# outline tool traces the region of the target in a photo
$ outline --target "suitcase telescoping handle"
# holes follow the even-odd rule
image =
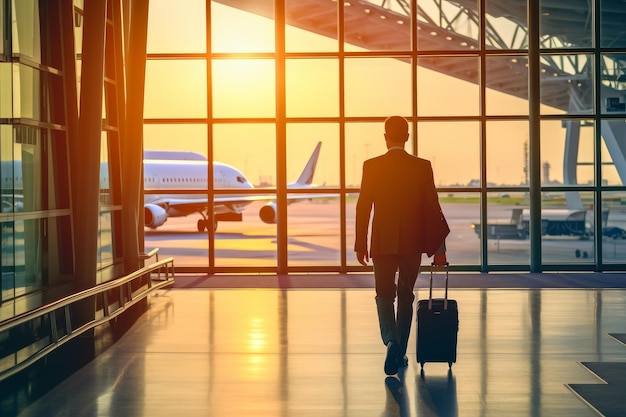
[[[429,298],[428,309],[431,310],[432,308],[432,304],[433,296],[432,298],[433,280],[433,270],[437,267],[433,261],[430,268],[429,291]],[[447,310],[448,304],[448,269],[450,263],[446,262],[444,267],[445,271],[445,291],[444,306],[444,310]]]

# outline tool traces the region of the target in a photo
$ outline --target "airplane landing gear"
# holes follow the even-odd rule
[[[199,219],[197,223],[197,230],[200,232],[208,231],[209,226],[210,222],[206,219]],[[217,229],[217,221],[214,221],[213,226],[213,230],[216,231]]]

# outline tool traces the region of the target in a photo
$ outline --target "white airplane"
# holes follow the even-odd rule
[[[214,230],[216,230],[218,221],[242,221],[242,213],[246,206],[256,201],[269,201],[260,210],[259,215],[263,222],[271,224],[276,223],[276,194],[216,194],[211,204],[206,197],[195,194],[159,194],[154,192],[160,190],[207,190],[208,160],[199,154],[161,151],[146,151],[144,155],[144,190],[151,192],[144,195],[144,210],[145,226],[154,229],[164,224],[169,217],[179,217],[197,213],[203,217],[197,221],[197,229],[201,232],[209,228],[209,209],[214,211]],[[251,189],[255,188],[240,170],[224,163],[213,162],[214,189]],[[308,188],[315,187],[312,182],[322,143],[318,142],[306,165],[296,182],[288,184],[288,188]],[[289,194],[288,203],[315,198],[329,198],[334,196],[329,194]]]
[[[196,213],[203,217],[197,221],[197,229],[201,232],[207,230],[209,225],[209,209],[214,211],[214,230],[216,230],[218,221],[242,221],[242,213],[246,206],[256,201],[269,201],[260,210],[259,215],[263,222],[271,224],[276,223],[276,193],[258,194],[216,194],[211,204],[206,197],[199,194],[184,194],[179,192],[186,190],[207,190],[208,160],[202,155],[191,152],[169,151],[144,151],[144,190],[151,192],[144,195],[144,208],[145,226],[154,229],[164,224],[169,217],[187,216]],[[240,170],[223,163],[213,162],[214,189],[251,189],[255,188]],[[19,161],[2,161],[2,190],[23,190],[22,165]],[[322,143],[318,142],[305,167],[296,182],[288,184],[288,188],[309,188],[316,187],[312,182]],[[2,193],[2,212],[19,212],[24,210],[23,195],[14,193],[8,194]],[[288,203],[317,198],[331,198],[337,196],[330,194],[288,194]],[[101,163],[100,174],[101,189],[109,189],[108,168],[106,163]],[[177,190],[176,194],[167,194],[167,190]],[[163,190],[162,194],[157,192]]]

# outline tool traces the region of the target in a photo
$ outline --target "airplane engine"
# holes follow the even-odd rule
[[[260,209],[259,214],[260,217],[263,222],[270,224],[275,224],[277,219],[276,214],[276,205],[273,203],[268,203]]]
[[[144,207],[144,219],[146,227],[155,228],[164,224],[168,217],[167,212],[160,206],[153,204],[146,204]]]

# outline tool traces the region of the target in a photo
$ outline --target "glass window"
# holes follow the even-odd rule
[[[4,300],[5,301],[13,298],[16,296],[15,292],[16,254],[17,254],[15,238],[16,238],[15,223],[16,222],[3,219],[0,223],[0,258],[2,262],[0,289],[1,289],[0,300],[0,306]]]
[[[42,287],[43,283],[45,269],[44,256],[43,244],[45,237],[44,232],[45,228],[44,223],[48,219],[31,219],[27,220],[14,221],[15,279],[15,295],[18,296]]]
[[[528,98],[528,75],[527,58],[523,56],[486,56],[486,100],[486,113],[489,115],[528,115],[529,111]]]
[[[410,66],[399,60],[392,58],[372,58],[345,58],[345,111],[347,116],[375,116],[397,114],[403,115],[411,114],[411,73]]]
[[[0,186],[2,201],[1,213],[8,213],[18,211],[16,206],[17,202],[14,200],[15,176],[15,170],[13,156],[13,129],[11,125],[0,125]]]
[[[317,186],[338,187],[340,183],[339,144],[339,125],[331,123],[289,123],[287,127],[287,177],[289,182],[295,182],[304,172],[305,167],[317,144],[321,144],[317,162],[313,167],[315,172],[311,182]]]
[[[529,130],[528,121],[489,121],[486,126],[487,131],[486,152],[487,187],[503,186],[527,186],[529,182],[528,135]]]
[[[214,117],[219,118],[234,117],[238,118],[255,117],[274,117],[276,112],[275,73],[275,61],[268,59],[221,59],[212,61],[212,74],[213,78],[212,91],[213,95],[212,102],[212,112]]]
[[[276,133],[274,124],[242,123],[240,124],[217,124],[213,126],[213,148],[214,162],[219,162],[227,164],[235,168],[246,177],[249,183],[255,186],[267,186],[276,184]],[[216,182],[215,187],[222,188],[218,182]],[[216,181],[220,178],[216,175]]]
[[[208,129],[206,124],[191,124],[178,123],[174,124],[144,124],[143,128],[144,146],[144,151],[166,151],[170,150],[177,151],[186,151],[195,152],[206,158],[207,152],[207,133]]]
[[[148,60],[146,64],[144,113],[145,118],[173,118],[177,117],[186,118],[199,118],[207,116],[206,62],[202,60]]]
[[[274,213],[276,209],[274,203],[255,202],[247,206],[242,221],[219,221],[216,229],[214,246],[215,252],[215,267],[233,267],[237,268],[246,267],[258,268],[263,267],[275,267],[277,262],[277,236],[275,223],[267,223],[262,220],[260,215],[261,209]],[[196,244],[196,252],[206,247],[206,240]],[[267,213],[268,218],[273,217]],[[194,263],[198,258],[193,258]]]
[[[16,189],[22,190],[22,197],[23,199],[21,205],[17,200],[14,207],[29,211],[37,211],[44,209],[42,200],[43,192],[43,188],[46,183],[44,180],[42,169],[42,149],[44,145],[42,144],[41,131],[38,129],[19,125],[14,127],[15,140],[14,151],[14,185]]]
[[[273,198],[252,202],[248,201],[220,203],[220,198],[238,198],[228,182],[236,181],[242,186],[238,190],[238,194],[249,194],[246,188],[255,187],[274,187],[276,183],[276,133],[274,124],[221,124],[213,126],[213,141],[214,163],[226,163],[229,171],[215,169],[215,188],[223,192],[216,195],[215,207],[217,224],[214,244],[216,267],[260,267],[275,266],[277,257],[276,248],[276,232],[277,208]],[[233,215],[235,221],[230,221]],[[237,217],[238,212],[242,217]]]
[[[337,59],[289,59],[286,63],[286,95],[287,117],[337,117],[339,113],[339,84],[338,63]]]
[[[622,115],[626,114],[626,54],[603,54],[601,61],[602,86],[601,91],[601,113],[608,115]]]
[[[48,271],[48,280],[47,285],[52,285],[70,279],[73,271],[73,266],[72,257],[73,259],[71,224],[71,218],[69,214],[63,216],[47,218],[47,245],[48,255],[46,259]]]
[[[290,204],[288,208],[288,261],[290,266],[338,266],[341,258],[340,245],[341,241],[340,222],[340,200],[338,195],[334,198],[304,200]],[[348,227],[352,227],[354,223],[350,223]],[[350,249],[353,242],[349,242]]]
[[[473,226],[480,221],[480,214],[479,195],[476,193],[450,192],[448,193],[439,193],[439,200],[442,210],[450,228],[450,233],[446,239],[446,245],[448,261],[452,264],[457,265],[480,265],[480,231]]]
[[[193,1],[183,10],[170,10],[168,1],[156,0],[150,11],[148,51],[165,54],[147,64],[145,117],[152,118],[144,128],[146,150],[182,150],[207,155],[230,166],[254,187],[276,187],[278,167],[285,167],[287,184],[297,181],[318,142],[322,143],[312,183],[328,188],[346,187],[346,219],[342,219],[340,192],[323,200],[303,201],[287,206],[287,236],[276,236],[277,205],[270,200],[221,204],[224,196],[250,194],[247,190],[229,190],[221,172],[216,172],[215,195],[217,228],[214,243],[198,237],[197,230],[206,230],[202,214],[185,217],[171,214],[163,229],[182,236],[184,243],[173,246],[160,231],[146,231],[146,246],[161,247],[161,255],[176,255],[177,263],[209,264],[205,256],[213,244],[216,268],[275,268],[278,258],[288,258],[288,265],[303,269],[308,266],[336,268],[344,258],[351,269],[359,266],[352,253],[354,203],[361,178],[363,161],[386,152],[382,120],[395,113],[413,119],[406,150],[432,162],[436,185],[447,190],[439,196],[451,226],[448,248],[456,265],[507,268],[521,269],[530,263],[529,215],[530,167],[540,165],[542,204],[542,256],[545,265],[594,264],[596,243],[605,245],[603,259],[617,263],[620,239],[604,236],[602,242],[593,240],[593,200],[601,190],[610,208],[607,223],[619,227],[618,203],[626,177],[626,150],[621,140],[626,133],[626,70],[622,36],[624,12],[602,3],[598,22],[593,21],[593,2],[566,10],[545,0],[540,3],[540,97],[529,98],[541,102],[539,149],[531,149],[529,110],[528,1],[503,6],[495,0],[486,0],[483,17],[477,0],[462,3],[418,1],[413,12],[408,2],[320,2],[306,7],[296,0],[287,0],[279,11],[272,0],[251,2],[241,9],[213,2]],[[19,84],[25,75],[4,69],[3,79],[24,90],[17,102],[1,104],[0,112],[26,114],[21,102],[35,95]],[[208,48],[211,86],[206,85],[207,68],[204,57],[169,60],[166,53],[204,53]],[[286,130],[285,161],[277,160],[277,148],[282,130]],[[487,198],[486,225],[481,223],[480,198]],[[416,13],[416,45],[412,45],[411,12]],[[274,14],[286,23],[285,31],[275,31]],[[287,253],[277,253],[280,238],[288,239]],[[601,31],[600,45],[593,44],[597,22]],[[292,190],[296,196],[309,193],[304,187]],[[348,241],[347,254],[341,254],[341,241]],[[595,46],[606,48],[597,59]],[[209,29],[212,45],[205,45]],[[285,60],[284,80],[279,70]],[[196,188],[200,194],[209,183]]]
[[[438,186],[459,187],[476,186],[480,178],[480,126],[478,122],[445,121],[447,122],[423,122],[418,125],[418,156],[431,161],[434,173],[435,184]]]
[[[602,218],[603,222],[602,227],[602,244],[603,262],[608,263],[622,263],[626,256],[626,192],[621,191],[617,192],[604,192],[602,195],[602,206],[603,214]]]
[[[112,216],[111,212],[100,212],[99,219],[97,250],[98,253],[97,258],[97,266],[98,270],[105,268],[109,266],[113,265],[113,247]],[[103,282],[101,281],[97,283]]]
[[[273,0],[254,0],[254,12],[250,12],[220,4],[216,1],[211,2],[211,11],[212,53],[239,53],[262,52],[273,52],[275,48],[274,27],[274,7]]]
[[[530,222],[528,194],[524,192],[505,192],[501,193],[487,193],[487,224],[485,228],[484,236],[487,240],[488,261],[489,265],[529,265],[530,259],[529,220]]]
[[[39,1],[35,0],[20,0],[22,1],[12,2],[13,11],[12,48],[12,53],[22,55],[31,59],[38,63],[41,63],[40,20]]]
[[[338,51],[337,32],[337,2],[303,2],[300,0],[285,0],[286,22],[285,47],[287,52],[313,52],[334,51]]]
[[[479,107],[480,101],[478,84],[480,67],[478,57],[461,57],[438,56],[418,59],[417,84],[418,112],[419,116],[475,116],[479,114]]]
[[[549,121],[541,122],[541,148],[542,186],[556,186],[595,185],[595,180],[595,135],[592,122],[583,120],[559,120]]]
[[[592,47],[594,25],[592,24],[594,9],[594,2],[580,2],[575,5],[571,4],[569,8],[561,4],[546,0],[540,1],[540,28],[542,35],[543,47],[555,48]]]
[[[168,0],[152,0],[149,5],[147,43],[147,53],[206,53],[206,19],[205,0],[187,0],[183,3],[176,4]]]
[[[194,214],[186,217],[169,217],[165,224],[156,229],[146,228],[144,232],[144,244],[146,253],[158,248],[160,259],[175,257],[177,266],[189,267],[201,269],[208,267],[208,234],[199,232],[197,228],[197,222],[202,219],[200,215]],[[236,246],[230,246],[228,228],[229,222],[219,223],[218,230],[224,234],[216,235],[216,256],[224,256],[234,253],[231,257],[240,255],[246,251],[238,251],[235,241],[231,242]],[[217,244],[223,237],[225,245]],[[114,211],[113,222],[117,221]],[[230,262],[231,266],[236,264]]]
[[[10,63],[0,63],[0,118],[13,118],[13,73],[14,65]]]
[[[542,192],[541,224],[542,242],[542,259],[544,264],[559,264],[586,263],[591,264],[595,262],[594,241],[594,203],[593,194],[589,192],[580,192],[579,196],[582,206],[577,208],[572,208],[566,203],[566,198],[562,192]]]
[[[486,0],[486,13],[485,17],[487,26],[485,32],[486,37],[485,42],[488,48],[499,49],[528,49],[527,16],[528,1],[524,1],[508,2],[505,8],[499,0]]]
[[[76,91],[77,95],[77,99],[78,113],[80,117],[80,113],[81,85],[81,79],[80,77],[82,69],[82,60],[77,58],[75,64],[76,62],[77,82],[77,89]],[[145,108],[145,103],[144,106]]]
[[[100,173],[99,177],[100,189],[100,207],[109,206],[113,203],[111,192],[112,178],[112,174],[111,172],[113,168],[109,163],[108,150],[108,137],[107,132],[102,132],[100,140],[101,147],[100,156]]]
[[[478,48],[478,37],[480,32],[476,10],[478,10],[477,1],[460,3],[454,2],[434,2],[430,0],[418,0],[417,45],[417,50],[431,50],[444,51],[461,50],[465,51]]]
[[[626,21],[626,11],[622,4],[618,2],[604,1],[600,1],[600,15],[597,19],[600,26],[601,39],[600,46],[604,48],[626,48],[626,37],[624,31],[624,21]]]
[[[344,35],[345,43],[344,47],[346,51],[366,50],[371,51],[388,51],[409,50],[411,38],[409,12],[409,2],[382,2],[382,7],[370,2],[344,2]]]
[[[593,112],[594,104],[594,81],[593,60],[591,56],[586,54],[573,54],[569,55],[557,54],[541,54],[540,82],[541,106],[541,114],[561,114],[566,112],[572,114],[589,114]]]
[[[14,64],[13,69],[13,108],[14,113],[13,117],[40,120],[41,114],[40,89],[41,91],[40,75],[40,71],[21,64]]]
[[[75,9],[74,18],[74,45],[76,57],[77,61],[82,58],[82,53],[83,31],[84,27],[83,22],[84,16],[83,9],[82,5],[78,6],[74,0]],[[77,73],[77,78],[80,79],[80,70]]]
[[[626,119],[610,119],[601,121],[601,125],[602,145],[601,149],[602,173],[602,186],[622,186],[626,184],[626,144],[624,140],[626,133]]]

